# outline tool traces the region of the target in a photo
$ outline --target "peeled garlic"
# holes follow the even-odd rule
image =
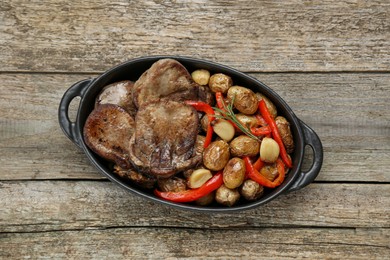
[[[265,162],[272,163],[276,162],[277,159],[279,155],[280,149],[278,144],[275,140],[271,138],[265,137],[262,141],[260,147],[260,156],[261,160]]]
[[[226,120],[222,119],[218,119],[214,124],[213,122],[213,129],[214,131],[219,137],[227,142],[228,142],[233,139],[233,138],[235,134],[235,130],[232,124]]]
[[[198,188],[202,186],[204,184],[210,179],[212,178],[212,174],[210,170],[205,169],[201,168],[203,169],[198,169],[193,171],[188,180],[188,184],[187,182],[188,187],[194,189],[194,188]]]

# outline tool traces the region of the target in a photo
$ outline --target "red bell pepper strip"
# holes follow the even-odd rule
[[[257,118],[257,123],[262,126],[266,126],[267,124],[267,123],[261,115],[257,114],[255,114],[256,120]]]
[[[224,111],[225,111],[225,106],[223,98],[223,96],[222,92],[216,92],[215,95],[216,100],[218,108]]]
[[[214,111],[210,105],[206,103],[199,101],[186,100],[185,103],[192,106],[198,111],[200,111],[206,113],[208,117],[208,123],[206,136],[204,144],[204,148],[207,148],[208,146],[211,142],[212,141],[213,129],[211,125],[211,123],[214,119],[215,121],[214,113],[215,115]]]
[[[207,127],[206,137],[204,143],[203,147],[206,148],[209,146],[212,140],[213,133],[213,131],[214,133],[213,128],[210,123],[209,123]]]
[[[261,127],[252,127],[251,130],[252,134],[256,136],[266,135],[271,133],[271,128],[268,126],[263,126]]]
[[[185,103],[192,106],[198,111],[204,112],[208,115],[209,119],[211,116],[212,120],[210,121],[214,120],[214,114],[215,114],[213,109],[210,105],[206,103],[201,101],[187,100],[186,99]]]
[[[292,168],[292,161],[290,157],[289,157],[287,153],[281,137],[280,135],[275,121],[271,115],[267,107],[266,106],[265,101],[262,99],[259,103],[259,109],[262,116],[271,128],[272,134],[273,139],[278,143],[280,150],[280,156],[285,164],[288,168]]]
[[[267,124],[263,118],[258,114],[256,116],[257,122],[260,126],[261,125],[265,127],[258,127],[260,128],[253,127],[250,129],[253,135],[254,134],[256,136],[265,135],[269,134],[271,131],[269,127],[265,125]],[[222,92],[216,92],[215,95],[217,106],[220,110],[225,111],[226,111]],[[233,125],[236,130],[241,131],[237,125],[231,121],[229,119],[229,122]]]
[[[222,92],[216,92],[215,95],[216,100],[217,104],[217,107],[224,112],[226,112],[225,105],[225,101],[224,101]],[[239,127],[233,122],[230,120],[227,121],[231,124],[232,124],[232,126],[236,129],[234,130],[240,131]]]
[[[264,166],[264,162],[262,161],[260,157],[259,157],[253,165],[253,166],[257,171],[261,171],[259,170]]]
[[[173,202],[182,202],[182,203],[195,201],[196,200],[206,195],[219,188],[223,183],[222,171],[221,171],[216,174],[209,180],[203,185],[199,188],[176,192],[162,192],[156,189],[154,190],[154,194],[159,197]]]
[[[251,162],[249,157],[244,157],[244,161],[245,163],[247,176],[254,181],[265,187],[272,188],[274,188],[278,186],[284,181],[285,177],[285,171],[284,164],[282,160],[278,158],[277,161],[278,177],[273,181],[268,180],[267,178],[260,174],[258,170],[254,168],[254,167]]]

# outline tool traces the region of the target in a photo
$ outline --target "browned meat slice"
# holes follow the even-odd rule
[[[138,108],[150,102],[169,97],[170,100],[178,101],[191,99],[198,100],[207,100],[209,90],[201,87],[193,81],[191,76],[185,67],[177,61],[172,59],[161,59],[153,64],[148,70],[143,73],[139,79],[135,82],[133,90],[133,97],[134,103]]]
[[[128,113],[134,117],[137,111],[137,110],[133,102],[132,90],[134,85],[133,81],[125,80],[106,85],[97,97],[95,106],[102,104],[114,104],[120,106],[125,109]]]
[[[130,158],[136,168],[145,173],[162,178],[166,178],[171,176],[178,172],[183,171],[199,163],[201,159],[201,155],[193,152],[198,130],[199,121],[197,113],[195,109],[181,102],[164,100],[149,104],[140,108],[136,116],[136,127],[135,132],[130,141]]]
[[[85,124],[83,131],[85,143],[86,143],[88,147],[100,156],[108,160],[116,163],[121,167],[127,169],[132,166],[129,160],[128,143],[134,131],[135,121],[122,107],[111,104],[103,104],[94,109],[88,117]]]
[[[157,181],[156,179],[145,175],[134,170],[133,168],[129,169],[123,169],[116,165],[114,168],[114,173],[115,173],[122,178],[126,180],[130,180],[133,183],[143,188],[150,189],[154,188],[155,185]]]

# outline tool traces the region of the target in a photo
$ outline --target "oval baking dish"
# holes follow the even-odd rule
[[[318,136],[312,129],[299,119],[295,115],[291,109],[281,97],[265,84],[246,74],[223,65],[208,61],[186,57],[174,56],[149,56],[130,60],[115,67],[107,71],[100,76],[94,79],[88,79],[77,82],[66,91],[61,100],[58,113],[60,126],[67,137],[82,149],[93,165],[106,177],[123,188],[144,198],[164,204],[184,209],[209,212],[227,212],[250,209],[266,203],[284,193],[300,189],[311,183],[317,176],[321,168],[323,159],[323,151],[321,142]],[[127,80],[136,81],[154,62],[165,58],[170,58],[176,60],[186,67],[189,72],[199,69],[205,69],[210,71],[210,73],[223,73],[231,76],[236,85],[246,86],[256,92],[260,92],[267,96],[276,106],[280,114],[284,116],[290,123],[291,130],[294,138],[295,148],[292,156],[293,166],[290,170],[283,183],[275,189],[271,190],[258,200],[253,202],[246,202],[230,207],[225,207],[216,205],[210,206],[200,206],[189,204],[183,204],[166,201],[155,196],[152,191],[144,190],[133,184],[122,179],[113,173],[109,163],[94,153],[87,147],[83,138],[83,128],[88,116],[94,108],[96,97],[104,87],[111,83],[123,80]],[[301,170],[304,157],[305,146],[310,146],[313,151],[313,161],[311,167],[306,173]],[[71,102],[75,97],[81,97],[80,102],[75,122],[71,122],[68,115],[69,106]]]

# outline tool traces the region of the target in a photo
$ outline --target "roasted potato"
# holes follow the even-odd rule
[[[273,139],[268,137],[264,137],[266,138],[263,138],[260,147],[260,157],[263,162],[272,163],[276,162],[277,158],[279,157],[280,149],[278,143]]]
[[[233,105],[236,109],[242,113],[249,115],[253,114],[257,111],[258,107],[258,99],[253,91],[247,88],[239,86],[234,86],[230,87],[227,93],[228,101],[232,101],[234,97],[234,101]]]
[[[268,179],[268,180],[273,181],[277,177],[278,173],[277,167],[273,164],[266,164],[268,165],[264,165],[260,170],[259,173]]]
[[[223,169],[229,160],[230,156],[230,151],[229,146],[226,141],[220,140],[218,140],[213,142],[204,150],[203,155],[203,162],[204,166],[213,171],[218,171]]]
[[[205,136],[201,135],[197,135],[197,137],[195,143],[194,152],[193,150],[194,155],[198,154],[202,154],[204,150],[204,148]]]
[[[240,135],[232,140],[230,143],[230,149],[232,156],[236,157],[251,156],[255,156],[259,153],[260,143],[257,141],[246,135]]]
[[[207,70],[203,69],[199,69],[194,71],[191,73],[192,78],[197,84],[202,85],[207,85],[209,82],[210,76],[210,72]]]
[[[203,115],[200,121],[201,128],[205,133],[207,132],[208,122],[209,122],[207,114],[206,114],[204,115]],[[217,111],[215,111],[215,116],[217,116],[221,114]]]
[[[250,179],[247,179],[239,189],[240,193],[246,200],[251,201],[259,199],[264,193],[264,187],[259,184],[256,182]]]
[[[258,124],[256,117],[252,115],[246,115],[241,113],[237,113],[236,116],[237,120],[243,125],[250,128],[252,127],[256,127]]]
[[[209,121],[208,118],[207,114],[206,114],[204,115],[203,115],[200,121],[201,128],[206,134],[207,130]]]
[[[256,95],[259,102],[260,100],[264,99],[266,106],[268,109],[272,117],[275,118],[277,115],[277,110],[275,105],[264,95],[260,93],[256,93]]]
[[[244,161],[239,158],[235,157],[231,159],[230,159],[226,166],[224,167],[223,174],[223,181],[226,187],[230,189],[234,189],[240,186],[243,182],[245,178],[245,174],[246,170]]]
[[[283,117],[281,116],[279,116],[275,118],[275,120],[276,124],[281,137],[284,145],[286,149],[287,153],[292,153],[294,149],[294,144],[293,137],[291,131],[289,122]]]
[[[233,206],[239,199],[240,198],[240,194],[237,189],[231,189],[227,188],[224,184],[222,186],[218,188],[216,192],[215,199],[218,203],[227,206]]]
[[[215,196],[215,192],[212,192],[208,194],[209,195],[204,196],[199,199],[195,201],[196,204],[202,206],[206,206],[210,204],[214,201]]]
[[[187,181],[183,179],[178,177],[170,177],[172,178],[164,179],[159,179],[158,182],[158,186],[161,191],[166,192],[176,192],[183,191],[187,189],[186,182]]]
[[[218,74],[214,74],[210,77],[209,82],[208,84],[212,92],[216,93],[217,92],[227,93],[228,89],[231,87],[233,82],[230,76],[220,73],[216,73]]]

